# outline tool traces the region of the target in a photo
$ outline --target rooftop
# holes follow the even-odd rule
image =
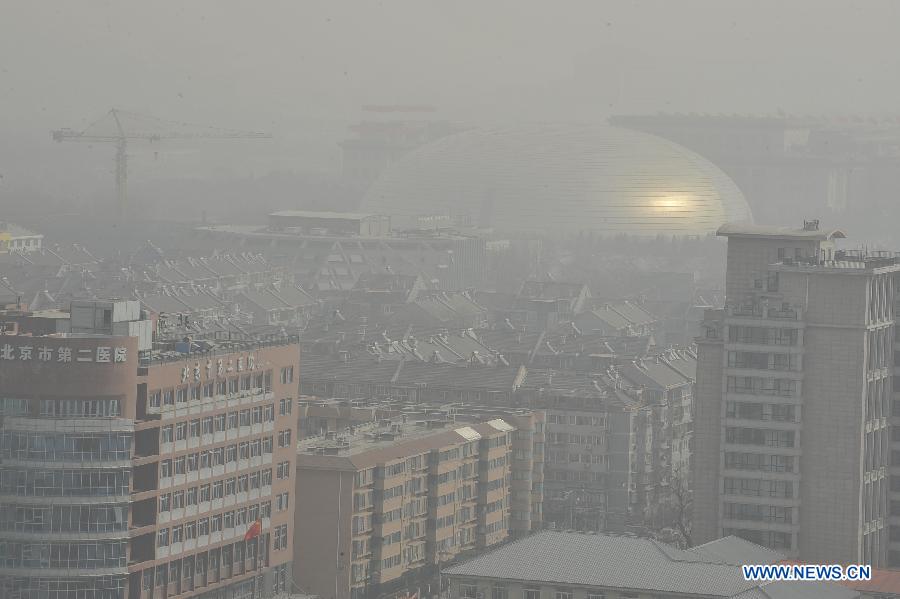
[[[500,548],[444,571],[448,576],[502,579],[599,588],[631,589],[644,591],[716,597],[733,597],[757,587],[757,583],[744,580],[739,563],[775,563],[784,558],[780,554],[735,537],[728,537],[692,549],[682,550],[648,539],[598,534],[554,531],[544,531]],[[821,585],[815,597],[840,599],[858,596],[837,585]],[[766,597],[749,593],[746,597]]]
[[[499,418],[484,422],[460,426],[444,418],[439,418],[410,421],[404,418],[375,422],[351,428],[343,433],[327,433],[323,436],[306,438],[297,444],[298,455],[350,457],[354,464],[360,467],[371,465],[376,461],[387,461],[448,446],[476,440],[502,432],[511,432],[516,428]]]
[[[846,238],[845,233],[839,229],[819,229],[817,221],[807,221],[802,228],[777,227],[765,225],[758,225],[747,223],[727,223],[721,226],[716,232],[717,236],[730,237],[761,237],[777,239],[817,240],[821,241]]]
[[[377,214],[371,213],[338,212],[322,211],[289,210],[273,212],[268,215],[271,217],[288,217],[305,218],[357,220],[378,216]]]

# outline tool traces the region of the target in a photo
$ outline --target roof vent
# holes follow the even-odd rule
[[[804,220],[803,225],[803,231],[815,231],[819,230],[819,219],[814,219],[812,220]]]

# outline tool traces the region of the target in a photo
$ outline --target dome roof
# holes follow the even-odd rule
[[[752,220],[746,200],[731,179],[709,161],[687,149],[656,136],[611,126],[537,126],[525,128],[494,130],[474,129],[451,135],[417,149],[391,166],[366,194],[362,206],[363,211],[399,217],[448,216],[469,218],[473,224],[506,233],[566,233],[591,232],[602,235],[703,235],[714,232],[724,223]]]

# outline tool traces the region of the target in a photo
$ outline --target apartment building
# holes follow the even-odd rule
[[[510,474],[514,459],[512,434],[517,429],[501,418],[465,426],[452,425],[445,420],[413,421],[407,418],[358,427],[343,434],[327,433],[325,437],[305,439],[298,445],[296,478],[294,579],[304,591],[337,599],[354,599],[427,586],[438,565],[460,554],[492,546],[509,538]]]
[[[835,240],[845,237],[840,230],[820,230],[815,220],[796,230],[748,226],[723,226],[718,234],[728,238],[725,310],[708,311],[699,345],[696,399],[694,467],[694,538],[700,542],[731,533],[810,562],[870,563],[878,568],[888,563],[888,509],[890,446],[889,424],[894,326],[894,282],[900,263],[894,255],[836,249]]]
[[[83,302],[71,306],[72,333],[39,335],[18,332],[0,336],[0,552],[0,596],[49,599],[154,599],[164,597],[249,599],[286,589],[292,563],[292,514],[280,498],[292,492],[297,424],[289,409],[296,399],[299,347],[296,339],[235,343],[208,348],[202,353],[150,344],[150,322],[144,319],[137,302]]]
[[[363,425],[397,418],[418,421],[439,419],[459,424],[483,422],[500,418],[517,428],[512,434],[511,490],[510,503],[510,533],[513,537],[526,535],[543,527],[543,505],[546,413],[542,410],[497,406],[487,406],[463,403],[434,403],[371,399],[324,399],[302,396],[299,401],[298,425],[302,439],[312,436],[324,436],[327,432],[338,433]]]

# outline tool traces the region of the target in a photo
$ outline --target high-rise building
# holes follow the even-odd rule
[[[331,432],[322,437],[305,439],[299,444],[297,460],[295,522],[295,581],[307,592],[338,599],[362,599],[396,591],[424,588],[440,564],[464,553],[496,545],[510,537],[511,472],[520,466],[513,448],[516,428],[501,418],[462,426],[438,419],[415,421],[406,418],[358,427],[340,434]],[[527,514],[522,526],[531,527]]]
[[[0,596],[21,599],[151,599],[173,596],[210,599],[245,599],[287,589],[292,561],[292,519],[282,496],[291,497],[297,424],[289,409],[296,397],[300,347],[296,339],[209,344],[200,347],[188,341],[164,347],[151,345],[150,326],[136,301],[72,302],[70,333],[30,334],[11,326],[0,342]]]
[[[728,238],[725,309],[708,311],[703,336],[698,339],[699,359],[697,374],[693,482],[694,542],[704,542],[726,535],[736,535],[804,560],[819,562],[863,562],[882,567],[888,559],[889,424],[894,326],[894,281],[900,262],[893,254],[836,250],[834,240],[845,236],[838,230],[820,230],[815,220],[796,230],[728,224],[717,233]]]

